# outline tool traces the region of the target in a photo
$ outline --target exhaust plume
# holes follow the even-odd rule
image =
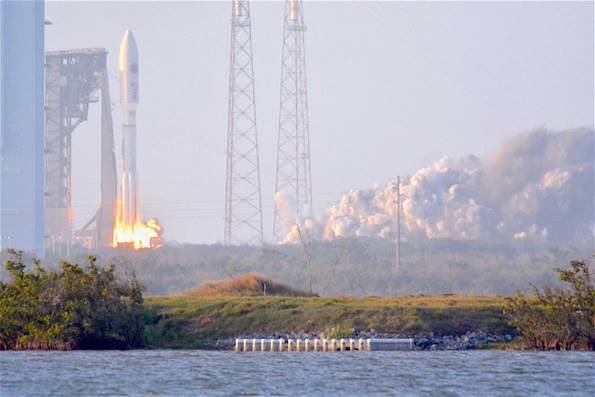
[[[562,132],[556,132],[540,129],[518,135],[509,140],[484,161],[474,156],[457,159],[443,157],[401,182],[402,206],[401,222],[404,237],[410,239],[422,238],[530,240],[538,240],[549,243],[560,243],[594,239],[594,130],[585,128]],[[396,182],[392,182],[379,189],[353,190],[343,194],[338,203],[327,209],[321,218],[300,220],[300,227],[316,238],[330,240],[343,237],[360,236],[391,238],[395,237]],[[284,242],[297,242],[293,229]]]

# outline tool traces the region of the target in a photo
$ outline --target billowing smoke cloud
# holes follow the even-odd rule
[[[402,230],[406,238],[497,239],[528,239],[554,243],[591,239],[594,235],[594,129],[584,129],[562,132],[553,132],[540,129],[511,138],[485,161],[473,156],[456,160],[445,157],[418,171],[401,182],[402,212]],[[381,189],[355,190],[345,193],[337,204],[327,209],[321,218],[302,220],[301,227],[315,238],[332,239],[350,236],[362,236],[395,238],[396,182],[391,182]],[[286,242],[296,241],[296,233],[293,229],[287,236]]]

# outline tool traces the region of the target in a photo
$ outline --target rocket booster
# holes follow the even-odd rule
[[[120,100],[123,118],[122,133],[122,170],[120,196],[121,202],[121,220],[125,225],[134,226],[140,219],[140,211],[137,181],[136,154],[136,111],[139,99],[138,60],[138,51],[135,39],[131,31],[127,29],[120,45],[119,56],[120,91]]]

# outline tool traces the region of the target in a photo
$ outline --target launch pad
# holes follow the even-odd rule
[[[160,235],[161,227],[155,219],[145,223],[141,218],[136,173],[136,133],[134,121],[138,99],[138,54],[132,54],[136,59],[121,72],[120,81],[127,85],[126,97],[121,99],[125,111],[123,155],[122,185],[118,196],[118,185],[107,59],[107,52],[103,47],[47,52],[45,58],[46,91],[45,176],[45,243],[47,254],[59,256],[69,256],[72,248],[76,245],[89,249],[112,247],[148,248],[163,245]],[[99,101],[99,95],[101,103],[101,142],[100,151],[101,165],[100,188],[101,196],[98,210],[82,229],[73,233],[72,186],[72,135],[78,126],[87,121],[91,104]],[[136,47],[131,33],[127,32],[123,42]],[[130,80],[130,70],[136,80]]]
[[[122,168],[119,174],[116,167],[114,137],[106,51],[103,47],[47,52],[45,58],[46,95],[45,170],[45,251],[51,255],[69,256],[74,245],[92,249],[107,247],[151,248],[162,244],[160,224],[154,218],[145,223],[141,216],[136,159],[136,113],[139,100],[139,55],[134,35],[127,29],[121,43],[118,62],[122,119]],[[249,0],[233,0],[232,5],[232,43],[231,47],[227,147],[224,241],[226,245],[239,243],[262,244],[264,240],[259,158],[257,132]],[[299,219],[312,214],[312,194],[308,105],[303,10],[303,0],[285,0],[279,120],[273,225],[273,238],[279,242],[299,223]],[[101,170],[100,185],[101,197],[98,210],[82,229],[73,233],[72,182],[72,135],[79,125],[88,120],[89,108],[101,95]]]

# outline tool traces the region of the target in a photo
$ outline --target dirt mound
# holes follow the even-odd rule
[[[271,279],[256,273],[250,273],[245,275],[234,278],[224,280],[217,282],[208,282],[193,290],[188,292],[193,295],[224,295],[247,296],[269,295],[301,297],[316,296],[316,295],[292,288],[283,284],[271,280]]]

